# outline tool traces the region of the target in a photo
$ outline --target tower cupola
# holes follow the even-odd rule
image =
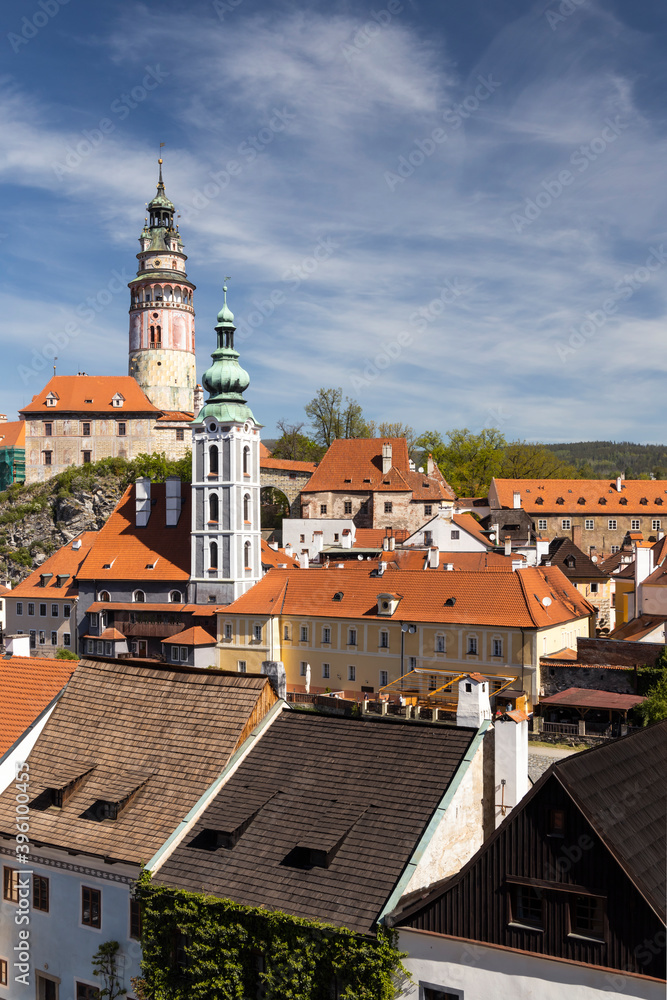
[[[217,335],[217,346],[212,355],[213,363],[202,377],[202,384],[209,396],[197,418],[197,422],[211,416],[222,422],[231,421],[242,422],[255,419],[243,396],[250,383],[250,376],[238,363],[239,354],[234,348],[234,316],[227,304],[227,285],[223,286],[224,304],[218,314],[215,328]]]

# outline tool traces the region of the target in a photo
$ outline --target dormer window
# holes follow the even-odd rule
[[[46,406],[51,407],[55,407],[59,399],[58,395],[52,391],[46,397],[45,402]]]
[[[121,407],[124,405],[125,399],[123,395],[118,392],[112,398],[111,402],[113,407]]]
[[[400,595],[390,593],[378,594],[378,615],[388,617],[392,616],[396,612],[399,603],[401,599]]]

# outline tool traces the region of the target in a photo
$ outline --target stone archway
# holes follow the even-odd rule
[[[282,531],[282,520],[291,516],[291,507],[289,499],[281,488],[271,486],[261,486],[260,494],[261,528],[266,529],[270,528]]]
[[[301,518],[301,491],[307,486],[313,472],[283,468],[275,468],[268,464],[272,460],[267,460],[267,465],[260,463],[260,485],[262,489],[273,488],[285,495],[289,504],[290,518]],[[289,462],[281,462],[280,465],[289,465]],[[300,466],[306,463],[293,463]]]

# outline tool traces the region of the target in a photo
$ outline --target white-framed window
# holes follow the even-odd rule
[[[322,675],[323,679],[330,679],[330,663],[322,663]]]
[[[611,554],[616,554],[619,550],[619,546],[617,545],[612,545],[611,548]]]
[[[478,647],[477,636],[468,636],[466,643],[466,651],[468,655],[477,655]]]
[[[348,629],[348,637],[347,644],[351,646],[357,646],[357,629],[352,627]]]
[[[59,615],[59,605],[57,604],[52,604],[51,607],[51,617],[57,618]]]
[[[57,645],[58,640],[57,631],[51,631],[51,645]]]
[[[287,624],[285,624],[283,630],[283,637],[285,641],[289,641],[290,639],[290,626]]]
[[[381,630],[379,634],[379,644],[380,648],[385,649],[389,649],[389,632],[386,630]]]
[[[306,676],[308,664],[307,661],[300,661],[300,676],[304,677]]]
[[[608,519],[608,530],[617,530],[617,520],[615,519]]]
[[[95,641],[90,639],[88,640],[87,641],[87,652],[90,653],[94,653],[95,651]]]
[[[17,616],[22,616],[23,614],[23,603],[21,602],[17,602],[16,607],[16,612]]]
[[[356,681],[356,666],[352,665],[348,665],[348,681]]]
[[[459,540],[460,538],[460,532],[458,529],[454,529],[450,531],[450,536],[452,540]]]
[[[385,687],[388,683],[388,670],[379,670],[379,687]]]
[[[437,634],[435,638],[435,653],[446,653],[446,639],[444,634]]]
[[[70,647],[71,643],[71,633],[67,632],[63,633],[63,646],[68,647]]]
[[[35,614],[35,604],[31,602],[29,602],[27,606],[27,610],[28,616],[34,616]]]
[[[389,501],[384,503],[384,513],[392,513],[393,511],[393,503]]]
[[[141,590],[136,590],[133,594],[133,601],[136,603],[145,603],[145,593]]]
[[[599,591],[599,584],[596,582],[592,582],[590,586],[590,590],[591,594],[597,594]]]
[[[32,629],[30,631],[29,629],[30,641],[30,646],[35,648],[36,644],[36,630]]]
[[[112,656],[112,643],[109,641],[105,641],[105,655],[108,656]]]
[[[569,518],[562,518],[561,521],[561,526],[562,530],[570,530],[571,528],[571,519]]]
[[[258,642],[261,642],[262,638],[262,625],[256,623],[253,627],[253,639]]]
[[[661,526],[661,520],[659,519],[652,519],[652,530],[660,530]]]
[[[225,622],[224,627],[223,633],[225,641],[230,641],[233,637],[233,627],[231,622]]]
[[[183,662],[187,661],[188,655],[188,647],[184,646],[180,646],[180,657]]]
[[[424,507],[424,512],[425,516],[428,516],[432,514],[432,504],[425,504]]]
[[[584,524],[586,530],[594,530],[595,524],[594,519],[592,518],[586,518]]]
[[[309,631],[307,625],[300,625],[300,642],[308,642],[308,635]]]
[[[547,519],[538,519],[538,530],[543,531],[543,530],[547,530],[548,524]]]
[[[502,638],[492,638],[492,657],[503,657],[503,642]]]
[[[244,660],[238,660],[237,663],[237,668],[239,673],[245,674],[247,671],[247,662]]]
[[[71,606],[68,604],[64,604],[63,607],[63,617],[65,618],[69,618],[71,614]]]
[[[178,646],[171,646],[171,658],[172,662],[179,662],[180,658],[180,652]]]
[[[640,529],[641,524],[640,519],[632,519],[631,522],[631,530],[634,531],[639,531]]]
[[[40,630],[39,633],[39,644],[43,646],[46,642],[46,635],[44,630]]]
[[[420,981],[419,986],[419,995],[418,1000],[463,1000],[465,994],[461,990],[444,986],[431,985]]]
[[[330,644],[331,640],[331,628],[326,626],[322,627],[322,644]]]

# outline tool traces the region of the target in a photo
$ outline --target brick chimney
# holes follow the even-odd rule
[[[582,540],[582,527],[579,523],[578,525],[573,525],[571,530],[572,534],[572,538],[573,544],[579,548],[581,548]]]

